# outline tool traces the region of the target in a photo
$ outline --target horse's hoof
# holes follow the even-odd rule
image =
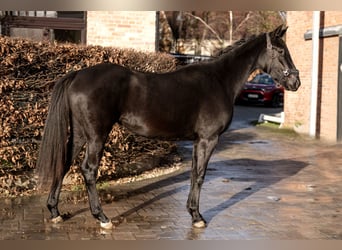
[[[101,229],[102,228],[108,230],[112,229],[113,227],[113,225],[111,221],[107,222],[104,222],[106,223],[100,222]]]
[[[193,223],[193,227],[198,228],[205,228],[206,227],[206,223],[202,220],[201,221],[195,222]]]
[[[56,217],[51,219],[51,222],[55,224],[62,222],[63,220],[62,216],[58,216]]]

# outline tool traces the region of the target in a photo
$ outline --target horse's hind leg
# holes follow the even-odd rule
[[[200,138],[198,141],[194,142],[193,153],[192,165],[191,176],[191,187],[187,203],[187,208],[189,212],[192,217],[192,222],[194,227],[201,228],[206,226],[206,223],[199,211],[199,205],[200,193],[202,185],[203,184],[207,166],[211,155],[218,141],[218,136],[213,137],[208,139]]]
[[[101,227],[107,229],[111,229],[113,225],[104,213],[100,204],[99,197],[96,188],[96,182],[98,169],[99,165],[102,155],[105,141],[98,138],[93,138],[87,145],[86,155],[81,167],[82,173],[84,177],[85,182],[88,194],[91,212],[93,216],[101,222]]]
[[[58,210],[58,204],[59,196],[62,184],[62,182],[64,175],[63,176],[59,181],[53,183],[51,187],[47,202],[47,206],[51,214],[51,220],[53,223],[57,223],[61,221],[63,221],[63,219],[60,215],[59,211]]]
[[[47,206],[51,214],[51,220],[53,223],[57,223],[62,221],[63,219],[59,212],[58,207],[58,202],[64,176],[69,170],[73,160],[80,152],[85,142],[85,140],[81,134],[77,133],[76,129],[73,129],[68,142],[68,154],[64,171],[61,177],[57,180],[52,183],[50,191],[47,202]]]

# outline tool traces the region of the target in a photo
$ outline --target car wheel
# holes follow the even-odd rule
[[[283,98],[277,93],[273,95],[271,103],[271,106],[276,108],[284,106],[283,105]]]

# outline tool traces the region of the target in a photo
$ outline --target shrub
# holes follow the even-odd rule
[[[136,51],[132,49],[124,49],[96,46],[81,46],[70,44],[56,44],[37,42],[21,39],[16,39],[0,36],[0,111],[1,115],[0,130],[0,192],[18,192],[22,189],[27,189],[35,185],[33,178],[22,178],[22,173],[33,169],[38,155],[38,149],[43,131],[44,124],[47,114],[50,94],[56,80],[70,71],[77,70],[104,62],[120,64],[134,70],[146,72],[156,72],[160,73],[174,70],[176,66],[175,60],[168,54]],[[143,162],[149,159],[157,166],[165,162],[166,156],[175,151],[175,144],[157,140],[151,140],[131,134],[120,126],[114,126],[106,145],[99,173],[101,178],[119,177],[130,174],[138,174],[145,170]],[[80,163],[78,160],[71,170],[71,179],[80,181],[76,169]]]

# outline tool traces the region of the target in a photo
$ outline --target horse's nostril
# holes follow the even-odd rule
[[[291,86],[290,90],[295,91],[297,91],[300,86],[300,81],[298,80],[296,80]]]
[[[296,90],[300,87],[301,83],[299,79],[297,79],[295,83],[295,86]]]

